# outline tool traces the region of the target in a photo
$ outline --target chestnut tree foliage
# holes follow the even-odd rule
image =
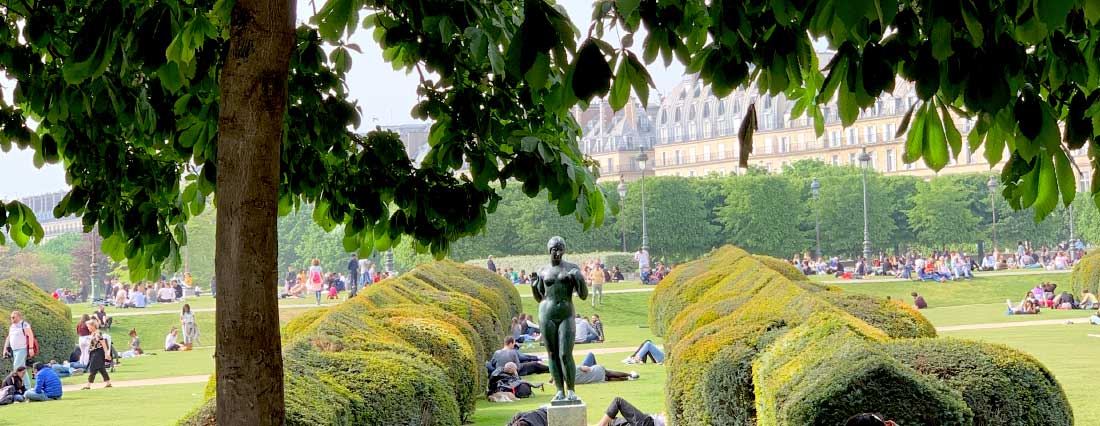
[[[558,212],[593,227],[618,208],[616,198],[595,186],[598,166],[584,158],[576,143],[580,129],[568,111],[604,95],[618,109],[634,94],[646,103],[652,83],[645,65],[677,60],[702,77],[719,97],[747,84],[796,101],[791,116],[810,115],[820,135],[825,124],[819,106],[836,97],[842,122],[849,125],[900,77],[915,82],[920,99],[898,131],[908,131],[904,159],[942,168],[965,147],[953,121],[963,116],[977,120],[967,139],[972,150],[983,144],[990,163],[1003,163],[1002,193],[1014,209],[1034,207],[1038,219],[1075,198],[1071,150],[1089,145],[1090,160],[1100,160],[1100,0],[746,0],[597,0],[590,28],[577,29],[561,7],[547,0],[317,0],[318,13],[297,28],[290,58],[278,177],[278,213],[285,215],[303,203],[314,203],[313,219],[327,231],[343,223],[343,247],[363,253],[387,249],[406,235],[421,249],[443,256],[450,241],[479,232],[499,199],[495,185],[519,184],[530,197],[545,190]],[[104,251],[127,265],[135,277],[154,277],[162,266],[176,267],[188,219],[202,211],[218,180],[219,113],[222,70],[232,55],[247,55],[248,44],[229,51],[232,30],[255,28],[258,10],[295,9],[295,0],[9,0],[0,5],[0,67],[15,84],[12,98],[0,102],[0,148],[32,148],[36,163],[63,163],[72,189],[54,211],[55,216],[82,215],[86,230],[101,233]],[[431,150],[421,167],[413,167],[395,134],[378,130],[358,136],[359,114],[344,85],[357,46],[345,42],[353,31],[370,31],[395,69],[420,75],[414,117],[432,120]],[[18,246],[41,238],[42,230],[29,208],[9,199],[0,210],[0,226]],[[756,119],[751,106],[739,133],[744,155],[749,155]],[[828,64],[820,64],[812,43],[820,38],[837,52]],[[468,178],[454,175],[463,164],[469,164]],[[1100,178],[1089,191],[1098,202]]]

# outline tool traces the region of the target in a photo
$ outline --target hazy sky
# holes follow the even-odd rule
[[[381,51],[373,41],[370,32],[360,29],[349,41],[359,45],[364,50],[362,54],[353,53],[353,67],[348,78],[351,97],[357,101],[363,112],[363,128],[370,128],[377,124],[401,124],[415,122],[409,112],[418,100],[415,91],[417,80],[416,75],[408,75],[403,71],[396,71],[381,59]],[[0,200],[4,200],[66,189],[63,168],[59,165],[49,165],[40,170],[33,166],[33,154],[28,151],[19,151],[13,147],[13,151],[6,153],[0,151]],[[683,76],[683,67],[675,63],[668,69],[660,61],[649,68],[659,91],[669,90]],[[586,33],[591,20],[591,0],[559,0],[582,33]],[[299,1],[298,17],[301,21],[314,14],[309,1]],[[10,90],[13,85],[9,80],[5,85],[4,95],[6,100],[11,101]],[[638,37],[635,47],[640,47],[642,38]]]

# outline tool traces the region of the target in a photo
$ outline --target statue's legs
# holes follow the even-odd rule
[[[575,361],[572,355],[575,342],[575,323],[571,317],[568,321],[563,321],[559,326],[557,331],[558,337],[559,356],[561,361],[561,369],[564,375],[565,386],[570,399],[576,399],[575,393],[574,395],[576,370]]]
[[[558,333],[554,332],[555,328],[561,323],[546,319],[539,322],[542,329],[542,335],[548,354],[549,370],[555,386],[557,390],[557,394],[553,399],[564,399],[565,382],[562,367],[559,356],[559,340]],[[549,315],[539,315],[543,318],[547,318]]]

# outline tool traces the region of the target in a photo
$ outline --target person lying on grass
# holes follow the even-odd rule
[[[628,373],[609,370],[603,366],[598,364],[594,354],[589,352],[583,362],[577,366],[576,379],[575,384],[584,384],[601,383],[609,381],[619,381],[634,380],[639,377],[638,373],[632,371]]]

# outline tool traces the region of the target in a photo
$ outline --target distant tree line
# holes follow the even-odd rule
[[[825,256],[853,257],[862,251],[863,229],[862,171],[856,167],[835,167],[816,160],[804,160],[786,166],[781,174],[768,174],[759,169],[750,169],[748,175],[720,177],[647,177],[645,183],[647,227],[651,254],[674,261],[689,260],[723,244],[734,244],[752,252],[787,258],[797,253],[815,253],[815,215],[820,218],[821,248]],[[868,172],[868,222],[873,251],[891,253],[911,249],[952,248],[974,251],[980,241],[988,251],[991,247],[993,215],[987,174],[948,175],[928,179]],[[482,234],[455,242],[449,256],[461,260],[480,258],[490,254],[499,256],[544,253],[546,239],[553,235],[564,236],[570,253],[623,250],[624,231],[627,251],[636,251],[641,244],[640,181],[629,182],[621,214],[607,218],[602,226],[585,231],[572,217],[562,217],[546,201],[545,193],[530,199],[515,185],[501,191],[502,199]],[[996,205],[998,246],[1015,248],[1016,240],[1027,240],[1036,246],[1056,244],[1069,238],[1070,209],[1061,207],[1040,223],[1030,209],[1015,212],[999,194],[991,199]],[[1100,241],[1100,215],[1089,197],[1077,197],[1072,208],[1076,237],[1088,241]],[[817,200],[811,196],[810,184],[815,177],[821,185]],[[616,192],[617,181],[603,184],[608,193]]]

